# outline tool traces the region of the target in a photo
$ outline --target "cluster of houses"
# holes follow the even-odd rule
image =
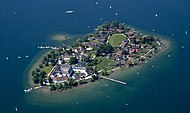
[[[125,38],[118,47],[120,48],[116,53],[104,54],[102,54],[106,56],[105,57],[113,60],[116,61],[116,66],[124,66],[129,67],[129,63],[127,62],[132,62],[136,60],[137,60],[137,58],[144,54],[142,51],[142,50],[146,48],[147,49],[143,52],[147,52],[152,48],[148,48],[147,45],[142,43],[142,40],[148,38],[146,37],[150,37],[148,35],[144,35],[141,33],[135,31],[129,28],[123,27],[125,28],[119,29],[120,28],[115,29],[111,27],[107,27],[109,28],[103,28],[100,30],[98,30],[97,36],[89,36],[88,38],[89,42],[85,42],[84,45],[91,48],[96,48],[100,45],[103,44],[107,44],[109,43],[109,39],[112,34],[121,34],[125,36],[126,36],[126,40]],[[135,54],[135,53],[139,53],[137,52],[141,53],[139,55]],[[134,59],[134,53],[136,56]]]
[[[99,47],[99,45],[103,44],[105,45],[109,43],[109,39],[112,34],[121,34],[125,36],[127,36],[126,37],[116,49],[116,52],[112,53],[102,54],[103,56],[112,60],[116,61],[115,67],[116,66],[117,67],[126,66],[124,67],[129,67],[129,62],[137,60],[139,56],[144,54],[142,51],[145,47],[148,52],[147,45],[148,44],[143,44],[141,41],[147,37],[149,36],[138,33],[131,29],[127,27],[116,28],[112,27],[107,27],[105,28],[101,28],[101,30],[97,30],[97,34],[90,34],[85,37],[87,37],[87,41],[82,42],[82,46],[74,47],[76,48],[72,49],[72,54],[74,55],[69,55],[65,54],[62,59],[67,62],[68,62],[72,56],[74,56],[83,63],[88,63],[83,61],[82,62],[83,56],[88,57],[87,53],[92,53],[96,52],[94,50]],[[76,80],[87,79],[92,78],[92,74],[93,76],[94,74],[92,70],[87,70],[85,66],[86,65],[77,65],[63,64],[60,60],[58,63],[50,74],[49,76],[51,77],[54,83],[61,83],[66,81],[70,78],[72,78]],[[140,54],[136,54],[134,53],[139,53]],[[96,57],[94,54],[94,58]]]

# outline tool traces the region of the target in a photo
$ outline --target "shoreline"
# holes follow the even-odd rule
[[[126,71],[133,70],[136,68],[138,68],[144,65],[145,65],[155,59],[155,57],[159,56],[159,55],[167,50],[169,50],[171,46],[171,41],[168,40],[168,39],[158,36],[152,35],[156,38],[160,38],[162,43],[166,44],[168,46],[164,48],[157,53],[154,54],[153,57],[147,60],[147,63],[140,64],[129,68],[119,68],[115,70],[114,71],[111,75],[108,76],[110,77],[115,77],[119,74]],[[43,57],[44,56],[50,52],[52,50],[46,50],[44,53],[43,50],[41,54],[40,52],[38,57],[38,54],[32,61],[30,65],[31,65],[33,66],[27,68],[30,68],[27,74],[28,78],[27,82],[29,86],[29,87],[33,87],[40,86],[33,83],[31,74],[33,69],[38,65],[39,65]],[[90,84],[92,82],[88,82],[90,83],[80,85],[76,87],[73,87],[71,90],[74,88],[75,88],[75,89],[84,85]],[[46,88],[44,89],[48,90],[50,89]],[[63,90],[65,91],[60,91],[63,92],[68,90]],[[51,93],[51,91],[46,91],[49,92]],[[97,81],[98,80],[94,81],[97,82]],[[32,63],[35,62],[34,64]]]
[[[99,91],[97,93],[93,93],[93,96],[103,95],[105,96],[102,90],[105,88],[112,86],[118,86],[125,87],[119,84],[115,83],[112,84],[112,82],[102,79],[101,79],[94,82],[90,82],[86,84],[80,85],[71,89],[66,90],[59,92],[52,92],[48,89],[50,88],[43,88],[36,90],[30,94],[25,95],[25,99],[27,103],[34,105],[41,106],[43,107],[45,105],[50,107],[55,106],[59,106],[59,107],[70,101],[75,102],[75,104],[78,102],[85,102],[85,100],[88,100],[92,98],[84,98],[86,97],[88,93],[92,93],[95,90]],[[155,59],[160,58],[158,59],[162,58],[163,55],[166,55],[171,48],[173,43],[168,39],[166,39],[163,37],[167,43],[168,47],[163,50],[153,56],[147,63],[140,65],[127,69],[119,69],[115,71],[110,75],[109,76],[109,77],[114,78],[125,81],[128,81],[126,82],[130,84],[126,88],[129,90],[137,90],[137,88],[134,89],[131,85],[135,84],[132,82],[137,79],[138,79],[138,75],[135,73],[138,71],[144,71],[142,70],[149,68],[146,66],[150,66],[152,61],[152,64],[154,60],[157,62]],[[100,96],[96,98],[102,99],[104,97]],[[39,56],[43,57],[44,53]],[[143,84],[139,83],[141,87],[142,87]],[[116,90],[111,88],[111,89],[108,90]]]
[[[88,92],[87,90],[89,90],[92,88],[97,88],[97,86],[101,86],[101,84],[106,84],[110,82],[108,81],[103,79],[99,79],[94,82],[90,82],[86,84],[79,85],[76,87],[72,87],[72,89],[65,90],[59,91],[51,92],[49,88],[44,88],[44,87],[34,91],[33,93],[32,91],[32,97],[28,97],[28,99],[25,99],[30,103],[32,103],[37,104],[37,103],[29,101],[30,100],[35,98],[35,101],[39,101],[43,103],[50,102],[56,102],[57,99],[58,103],[62,103],[64,100],[59,100],[59,98],[64,98],[67,94],[71,94],[71,97],[80,93],[83,91]],[[142,32],[143,33],[149,34],[155,38],[160,38],[161,42],[167,45],[167,47],[164,47],[164,48],[153,55],[152,54],[152,58],[150,58],[147,60],[148,62],[134,66],[130,68],[120,68],[116,70],[110,75],[108,76],[111,78],[120,80],[129,82],[130,84],[131,82],[131,80],[135,79],[137,76],[136,72],[137,72],[142,69],[145,65],[145,67],[155,59],[159,56],[161,59],[162,54],[167,54],[171,49],[173,41],[167,36],[164,36],[159,34],[151,33],[147,33],[141,30],[137,30]],[[25,75],[27,75],[27,79],[23,79],[28,81],[24,83],[24,87],[30,86],[29,87],[39,86],[40,85],[35,85],[33,82],[31,74],[32,70],[41,62],[41,60],[50,50],[48,51],[43,51],[38,53],[38,55],[33,58],[30,64],[25,72]],[[122,75],[126,75],[126,71],[128,73],[127,76],[128,77]],[[40,97],[40,95],[44,95],[46,97]],[[48,98],[49,98],[49,100],[45,100]],[[69,101],[69,99],[65,100],[67,101]],[[27,83],[29,85],[26,85]],[[113,83],[116,84],[118,83]],[[75,93],[77,94],[74,94]]]
[[[24,81],[24,85],[25,87],[24,88],[32,87],[39,86],[39,85],[34,84],[32,79],[32,75],[31,75],[33,68],[34,70],[36,66],[40,64],[42,59],[44,55],[48,54],[51,50],[43,50],[41,51],[32,59],[30,63],[26,69],[24,73],[24,76],[26,75],[28,76],[24,77],[24,79],[23,83]]]

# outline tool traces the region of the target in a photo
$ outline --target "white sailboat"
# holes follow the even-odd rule
[[[18,108],[16,106],[15,109],[16,113],[18,110]]]

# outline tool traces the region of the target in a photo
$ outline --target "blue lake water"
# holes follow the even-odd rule
[[[129,113],[190,113],[190,76],[189,72],[190,56],[190,0],[132,0],[85,0],[81,1],[71,0],[31,0],[33,1],[19,0],[15,1],[9,0],[0,0],[0,56],[0,76],[1,80],[0,84],[1,88],[0,99],[1,103],[0,112],[5,113],[11,113],[16,112],[14,107],[17,107],[19,113],[74,113],[78,112],[85,113],[95,113],[99,112],[122,113],[126,112]],[[68,92],[57,94],[46,94],[42,91],[32,93],[28,95],[24,94],[23,89],[25,88],[23,84],[26,69],[32,62],[37,54],[38,56],[41,51],[36,47],[39,45],[52,44],[48,39],[49,35],[56,32],[63,32],[76,35],[84,34],[89,32],[93,32],[94,29],[105,21],[112,21],[115,20],[129,24],[145,31],[150,32],[154,29],[154,32],[163,35],[172,42],[171,50],[167,51],[143,66],[133,70],[119,73],[118,79],[126,80],[130,83],[127,87],[107,81],[101,80],[88,86],[82,86],[79,90],[75,89]],[[70,15],[65,14],[65,10],[75,10],[74,14]],[[136,75],[137,69],[140,73],[139,77]],[[16,58],[19,56],[23,57],[20,59]],[[170,54],[171,58],[168,58],[168,54]],[[29,58],[24,57],[28,54]],[[151,68],[153,64],[155,68]],[[129,79],[129,76],[134,76]]]

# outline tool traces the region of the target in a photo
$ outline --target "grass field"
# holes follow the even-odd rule
[[[47,66],[47,68],[44,64],[43,66],[44,67],[40,69],[40,72],[44,71],[48,74],[51,70],[53,67],[52,65]]]
[[[102,57],[95,57],[97,58],[94,58],[98,60],[98,64],[96,66],[98,70],[105,69],[109,70],[112,69],[112,65],[116,64],[115,63],[115,61]]]
[[[121,34],[114,34],[110,37],[109,42],[110,43],[112,47],[116,47],[120,45],[123,40],[126,39],[126,36],[125,36]]]

